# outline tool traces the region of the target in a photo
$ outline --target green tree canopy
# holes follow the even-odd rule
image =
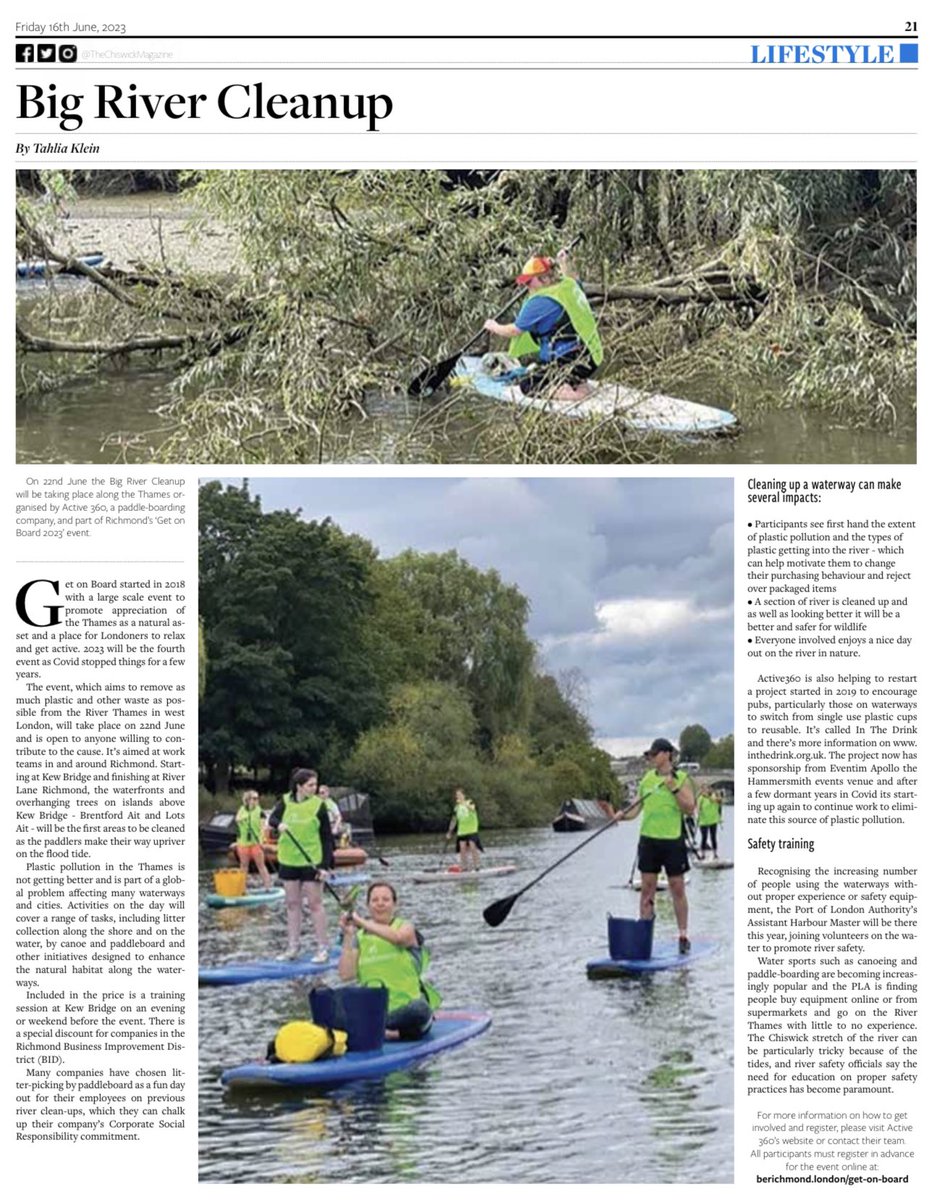
[[[734,734],[729,734],[713,744],[703,759],[703,765],[708,768],[719,769],[732,769],[734,765]]]
[[[679,735],[679,744],[680,758],[685,761],[694,761],[703,762],[712,744],[712,738],[708,731],[702,726],[697,723],[684,728]]]
[[[247,485],[224,488],[217,482],[200,489],[201,538],[200,601],[207,651],[207,689],[201,709],[201,755],[226,778],[233,764],[263,764],[282,770],[298,762],[315,763],[325,750],[328,731],[352,740],[377,714],[380,698],[372,666],[361,650],[361,627],[374,602],[368,584],[374,551],[358,538],[348,537],[330,522],[303,521],[297,511],[262,514],[258,498],[249,496]]]
[[[420,658],[432,678],[463,688],[470,697],[483,747],[489,748],[497,736],[524,725],[530,702],[534,648],[525,631],[530,604],[515,586],[504,584],[496,570],[480,571],[453,552],[425,554],[408,549],[384,564],[384,569],[395,588],[416,605],[416,640]]]

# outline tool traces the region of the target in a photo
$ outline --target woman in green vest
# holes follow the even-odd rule
[[[250,864],[254,862],[263,888],[271,890],[272,884],[266,864],[262,845],[264,829],[264,815],[262,811],[258,791],[248,790],[243,794],[242,803],[236,814],[237,836],[235,848],[240,866],[248,875]]]
[[[287,923],[287,949],[282,957],[286,959],[299,958],[303,904],[308,907],[317,941],[317,951],[311,961],[321,963],[329,961],[330,947],[322,896],[322,880],[326,879],[333,866],[333,839],[326,806],[317,794],[318,778],[316,771],[301,767],[292,773],[290,791],[284,795],[269,816],[268,825],[278,836],[278,875],[284,886]]]
[[[685,873],[690,870],[684,833],[684,818],[695,811],[694,793],[687,773],[674,768],[675,748],[666,738],[656,738],[644,755],[651,767],[640,781],[637,800],[628,808],[617,814],[615,821],[629,819],[642,813],[638,851],[638,866],[641,874],[640,919],[649,920],[654,917],[654,903],[659,874],[663,868],[667,876],[678,928],[679,952],[685,955],[691,948],[688,931],[688,902],[685,887]]]
[[[700,793],[697,801],[698,811],[698,826],[700,830],[701,840],[700,850],[702,855],[710,847],[712,851],[712,856],[715,861],[718,857],[717,836],[718,826],[722,825],[721,801],[719,797],[714,791]]]
[[[340,978],[346,983],[357,982],[363,986],[384,987],[388,989],[387,1037],[404,1040],[417,1040],[428,1033],[442,998],[423,978],[429,964],[429,952],[425,949],[423,939],[413,924],[397,915],[397,894],[391,883],[375,882],[368,888],[367,903],[370,916],[366,918],[355,912],[344,914],[340,919],[343,934],[342,951],[338,968]]]
[[[483,327],[494,335],[510,338],[509,353],[518,358],[533,357],[533,367],[520,381],[520,388],[526,394],[552,393],[550,398],[559,401],[580,401],[594,391],[590,380],[604,359],[596,319],[581,285],[567,249],[562,249],[555,260],[538,255],[528,260],[516,282],[525,286],[529,294],[512,324],[502,324],[490,318]]]
[[[467,799],[462,788],[457,788],[454,793],[454,808],[446,836],[447,842],[451,837],[454,830],[456,834],[456,846],[460,859],[461,870],[473,869],[477,871],[480,867],[479,852],[483,852],[483,847],[478,833],[479,825],[478,815],[473,801]]]

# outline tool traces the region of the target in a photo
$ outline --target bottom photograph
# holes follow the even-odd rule
[[[200,490],[199,1099],[200,1180],[209,1183],[727,1183],[733,1180],[733,653],[733,485],[725,478],[313,478],[203,479]]]

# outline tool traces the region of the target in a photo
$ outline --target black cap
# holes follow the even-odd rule
[[[672,743],[666,739],[662,738],[656,738],[652,743],[648,750],[644,752],[644,757],[649,757],[661,751],[664,751],[670,754],[677,754],[676,749]]]

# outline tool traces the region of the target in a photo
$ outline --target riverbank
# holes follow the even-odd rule
[[[121,269],[134,270],[151,265],[178,271],[183,269],[206,273],[230,274],[239,271],[242,261],[239,242],[235,234],[212,217],[207,217],[188,194],[178,195],[153,192],[127,196],[105,197],[80,197],[68,202],[56,246],[80,254],[98,250]]]

